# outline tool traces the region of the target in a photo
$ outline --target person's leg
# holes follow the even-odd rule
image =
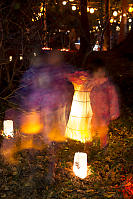
[[[55,142],[51,142],[48,147],[48,149],[47,153],[49,162],[48,167],[48,173],[46,179],[50,184],[54,182],[55,174],[55,167],[56,163],[55,152]]]
[[[92,144],[94,146],[98,146],[99,138],[99,128],[96,126],[92,126],[91,130]]]
[[[108,127],[104,126],[105,127],[100,127],[100,134],[99,132],[100,136],[99,134],[100,138],[100,148],[103,148],[107,146],[108,144]]]

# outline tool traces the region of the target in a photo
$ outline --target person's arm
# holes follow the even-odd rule
[[[114,120],[118,118],[120,114],[119,105],[118,95],[116,89],[114,85],[110,85],[109,88],[109,94],[110,108],[110,114],[111,120]]]

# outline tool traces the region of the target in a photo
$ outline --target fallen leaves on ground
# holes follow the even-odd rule
[[[70,140],[66,142],[61,144],[57,147],[56,156],[57,159],[55,171],[55,181],[50,183],[47,182],[46,177],[48,172],[49,166],[49,156],[47,152],[47,147],[41,151],[33,150],[24,150],[15,154],[18,164],[14,165],[8,164],[8,162],[4,160],[2,156],[0,158],[0,198],[11,199],[45,199],[50,198],[65,199],[63,198],[77,199],[79,198],[86,199],[90,198],[95,199],[104,199],[109,198],[113,199],[122,198],[132,198],[132,182],[127,182],[128,178],[132,179],[132,156],[133,158],[132,149],[132,139],[133,141],[132,132],[132,117],[128,116],[130,117],[121,118],[115,121],[110,125],[109,138],[109,147],[105,150],[101,150],[97,147],[89,146],[88,149],[88,165],[91,170],[91,174],[86,178],[82,180],[74,175],[72,168],[73,164],[73,160],[75,152],[84,152],[85,147],[82,143]]]

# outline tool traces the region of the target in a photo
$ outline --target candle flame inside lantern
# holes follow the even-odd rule
[[[5,120],[3,126],[4,130],[4,134],[8,137],[8,136],[13,137],[13,121],[11,120]]]
[[[87,154],[86,153],[78,152],[76,154],[75,152],[74,161],[73,170],[76,176],[77,176],[83,179],[86,177],[87,177]]]

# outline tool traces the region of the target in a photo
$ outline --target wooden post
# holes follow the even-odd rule
[[[46,46],[46,28],[47,30],[46,25],[46,0],[44,0],[43,3],[43,17],[42,22],[43,30],[42,39],[42,43],[43,47]]]

